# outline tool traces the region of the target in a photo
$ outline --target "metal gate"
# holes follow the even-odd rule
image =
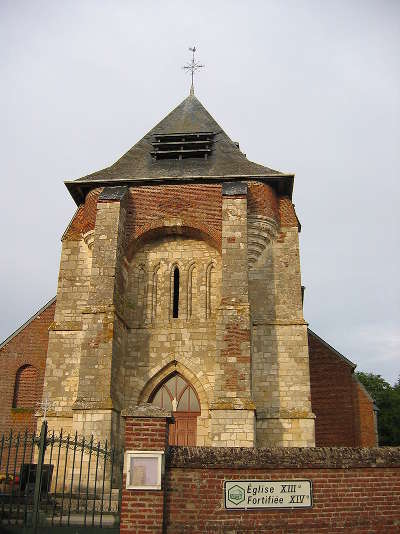
[[[107,534],[119,534],[120,493],[122,474],[122,456],[106,442],[103,446],[92,437],[88,439],[68,435],[48,433],[47,421],[43,421],[39,435],[35,433],[13,434],[3,435],[0,440],[0,532],[9,533],[43,534],[60,533],[86,534],[99,532],[99,529],[107,529]]]

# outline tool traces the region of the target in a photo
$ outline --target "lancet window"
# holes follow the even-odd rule
[[[178,318],[179,316],[179,302],[180,280],[180,273],[179,269],[176,265],[173,270],[172,281],[172,317],[174,318]]]

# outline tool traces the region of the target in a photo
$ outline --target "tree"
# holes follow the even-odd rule
[[[372,373],[356,372],[357,377],[367,390],[375,402],[378,408],[378,426],[379,444],[383,445],[400,446],[400,377],[396,384],[392,386],[383,379],[381,375],[376,375]]]

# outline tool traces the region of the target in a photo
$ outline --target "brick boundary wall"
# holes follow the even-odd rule
[[[287,448],[265,449],[171,447],[168,451],[165,489],[166,507],[164,512],[165,532],[177,534],[188,532],[194,533],[233,534],[256,532],[301,534],[306,533],[389,533],[400,532],[400,448]],[[224,510],[223,485],[225,480],[242,479],[279,480],[303,478],[313,480],[313,509],[257,510]]]
[[[168,417],[166,413],[156,413],[154,406],[124,411],[126,435],[126,449],[160,450],[166,450],[166,467],[161,490],[125,490],[125,476],[122,495],[121,534],[136,534],[144,532],[175,534],[199,534],[284,533],[296,534],[311,533],[400,533],[400,447],[364,448],[248,448],[168,447]],[[313,507],[309,509],[224,510],[224,480],[272,480],[311,479],[313,486]]]

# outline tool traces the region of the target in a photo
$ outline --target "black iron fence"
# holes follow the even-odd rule
[[[73,527],[73,532],[78,532],[78,526],[94,531],[98,528],[109,528],[119,532],[120,493],[122,474],[122,455],[107,443],[95,442],[93,435],[90,439],[78,438],[77,433],[73,436],[48,432],[47,423],[43,422],[39,433],[10,434],[0,437],[0,532],[43,532],[54,532],[60,528],[65,532]]]

